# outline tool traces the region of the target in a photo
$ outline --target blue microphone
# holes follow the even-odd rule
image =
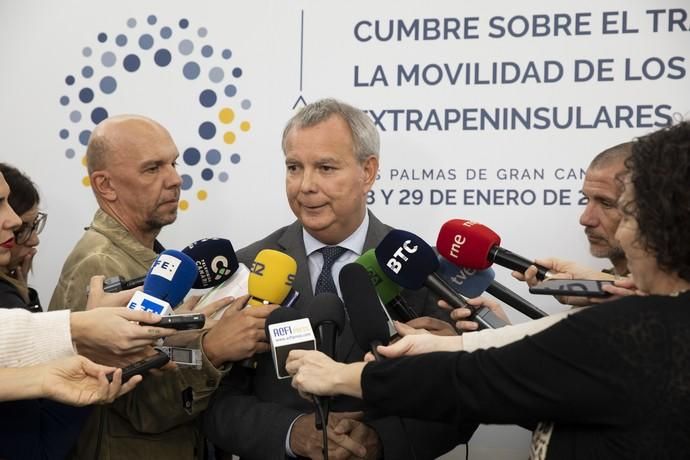
[[[495,277],[495,271],[491,268],[481,270],[458,266],[439,255],[438,257],[439,263],[439,268],[437,272],[447,283],[451,287],[457,292],[468,298],[472,298],[480,296],[488,288]]]
[[[233,246],[229,240],[222,238],[206,238],[193,242],[181,251],[190,257],[196,264],[198,271],[198,276],[192,288],[199,289],[205,289],[218,286],[231,277],[238,270],[239,264]]]
[[[185,297],[198,277],[197,265],[190,257],[177,250],[164,250],[156,259],[147,273],[144,283],[144,292],[137,291],[128,304],[128,308],[138,310],[150,311],[160,315],[166,315],[171,313],[171,309],[177,306]]]

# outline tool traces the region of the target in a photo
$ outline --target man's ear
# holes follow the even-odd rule
[[[91,186],[97,196],[111,202],[117,200],[117,191],[113,188],[110,176],[107,171],[95,171],[90,176]]]
[[[378,173],[379,167],[379,162],[377,157],[371,154],[362,164],[364,175],[364,183],[370,188],[374,183],[376,179]]]

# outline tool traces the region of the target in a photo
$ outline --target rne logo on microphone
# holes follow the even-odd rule
[[[393,255],[393,257],[389,259],[386,265],[395,273],[398,274],[402,268],[403,263],[408,261],[409,259],[406,254],[412,254],[416,252],[419,246],[411,246],[411,240],[406,240],[401,247],[398,248]],[[398,261],[396,258],[402,259],[402,262]]]
[[[161,254],[154,262],[154,264],[151,270],[151,274],[162,277],[170,281],[172,280],[181,261],[177,258],[167,254]]]
[[[462,245],[466,243],[466,239],[463,235],[457,234],[455,234],[453,239],[453,243],[450,248],[450,256],[457,259],[458,256]]]
[[[187,110],[181,115],[192,129],[190,133],[173,133],[177,139],[187,134],[188,143],[182,147],[180,174],[182,195],[177,207],[183,211],[189,208],[191,199],[206,200],[208,196],[207,184],[214,180],[224,184],[229,180],[231,167],[241,162],[241,155],[233,145],[238,139],[251,131],[251,123],[246,113],[252,106],[252,101],[241,93],[239,89],[243,72],[226,43],[212,40],[206,27],[194,25],[187,17],[170,21],[151,14],[140,20],[131,16],[118,30],[98,33],[89,44],[80,50],[85,63],[81,68],[65,76],[63,89],[59,97],[60,111],[67,109],[67,119],[57,135],[65,144],[64,156],[68,159],[79,159],[82,167],[86,166],[84,153],[94,127],[113,113],[107,107],[115,93],[126,97],[133,86],[164,97],[173,97],[199,113],[201,119],[191,119],[192,110]],[[178,90],[174,76],[186,85],[185,91]],[[90,177],[84,174],[82,181],[83,186],[90,187]]]

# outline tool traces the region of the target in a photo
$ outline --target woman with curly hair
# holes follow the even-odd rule
[[[392,346],[378,348],[379,353],[392,359],[379,362],[340,364],[317,352],[293,350],[286,366],[293,375],[293,384],[300,392],[320,395],[343,394],[362,398],[371,405],[391,414],[442,421],[512,424],[535,427],[530,458],[562,459],[567,458],[687,458],[690,447],[690,122],[684,122],[637,139],[626,162],[627,172],[620,180],[624,190],[618,205],[624,216],[615,234],[638,287],[650,295],[626,297],[569,317],[542,332],[506,346],[468,353],[460,351],[463,337],[441,337],[429,335],[408,335]]]

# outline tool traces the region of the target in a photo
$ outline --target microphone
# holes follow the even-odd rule
[[[408,305],[404,298],[399,295],[402,291],[402,287],[394,282],[384,273],[376,259],[374,249],[369,249],[360,256],[355,262],[361,265],[366,269],[380,299],[389,312],[393,310],[401,321],[406,322],[418,317],[417,312]]]
[[[336,344],[336,337],[341,334],[344,328],[346,319],[343,304],[339,297],[335,294],[326,292],[317,295],[313,298],[306,311],[313,329],[317,331],[316,337],[317,349],[333,359],[335,359]],[[323,410],[316,419],[316,426],[317,430],[323,429],[323,420],[328,420],[330,398],[322,398],[317,401],[321,406]]]
[[[191,288],[198,276],[198,272],[194,261],[182,252],[174,250],[164,250],[154,261],[145,278],[143,291],[136,291],[128,304],[128,309],[150,311],[159,315],[168,315],[184,298]]]
[[[478,269],[486,269],[493,263],[516,271],[523,272],[531,265],[536,265],[538,271],[537,276],[539,280],[552,276],[548,269],[512,252],[500,247],[501,239],[496,233],[484,225],[471,221],[459,219],[452,219],[443,224],[438,236],[436,245],[439,253],[444,257],[457,265]]]
[[[103,284],[103,288],[104,292],[114,293],[133,288],[141,286],[144,284],[145,276],[129,279],[131,280],[126,280],[121,276],[115,276],[104,279]],[[87,287],[87,295],[89,292],[88,285]]]
[[[425,286],[445,301],[453,308],[468,307],[465,299],[452,289],[436,272],[439,267],[437,256],[431,247],[419,237],[407,231],[394,229],[385,236],[375,250],[377,260],[384,273],[394,282],[407,289],[416,290]]]
[[[316,350],[316,340],[309,320],[303,317],[301,313],[294,309],[286,307],[281,307],[271,312],[268,316],[265,323],[265,331],[271,345],[272,355],[277,378],[282,379],[291,377],[285,369],[287,357],[290,351],[294,349]]]
[[[358,346],[364,351],[371,350],[377,361],[383,359],[375,348],[379,345],[388,345],[390,337],[390,333],[387,323],[387,319],[376,291],[370,280],[367,271],[363,266],[356,263],[349,263],[343,267],[339,275],[339,282],[344,303],[349,319],[353,335]]]
[[[549,315],[548,314],[525,299],[515,293],[505,286],[493,280],[486,291],[493,296],[509,305],[523,314],[532,319],[538,319]]]
[[[251,295],[247,305],[256,306],[270,304],[281,304],[286,298],[290,292],[296,275],[297,267],[296,261],[290,256],[284,253],[274,250],[268,249],[264,249],[257,254],[252,264],[248,280],[248,293]]]
[[[229,240],[221,238],[206,238],[193,242],[181,251],[190,257],[196,264],[198,271],[198,276],[193,286],[196,289],[204,289],[217,286],[221,284],[231,277],[238,270],[239,264],[233,246]]]
[[[456,266],[439,255],[439,269],[437,272],[442,279],[453,289],[458,293],[466,297],[476,297],[483,293],[493,280],[495,275],[493,270],[490,268],[480,271]],[[506,321],[497,316],[487,307],[476,308],[468,305],[473,312],[469,320],[477,322],[481,329],[486,328],[499,328],[507,325]]]
[[[481,270],[459,266],[457,266],[440,255],[438,256],[439,266],[437,272],[453,289],[465,297],[472,298],[480,296],[487,288],[495,278],[495,271],[491,268]]]

